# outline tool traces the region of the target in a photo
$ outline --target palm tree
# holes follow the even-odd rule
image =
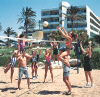
[[[79,8],[75,6],[70,6],[72,7],[68,8],[67,13],[68,15],[65,14],[67,19],[68,21],[68,19],[71,20],[72,28],[73,31],[74,23],[73,25],[74,21],[78,21],[76,22],[80,21],[84,21],[84,20],[81,15],[82,15],[79,11],[81,10]]]
[[[40,30],[42,22],[40,19],[37,23],[38,23],[39,29]]]
[[[1,23],[0,22],[0,32],[2,29]]]
[[[8,27],[5,32],[5,30],[4,29],[4,34],[8,35],[6,36],[9,37],[12,35],[16,35],[16,33],[13,29],[12,31],[12,28]],[[8,48],[9,43],[9,39],[8,37],[7,46]]]
[[[26,7],[26,11],[23,7],[20,18],[18,18],[18,22],[16,23],[23,23],[24,21],[24,26],[19,27],[19,29],[24,29],[26,31],[26,35],[28,33],[28,29],[31,29],[35,27],[36,23],[35,16],[36,18],[36,12],[32,11],[32,10],[31,6],[30,8]]]

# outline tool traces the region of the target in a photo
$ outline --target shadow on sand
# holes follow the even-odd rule
[[[60,94],[60,91],[51,91],[46,90],[38,92],[38,94],[44,95],[53,94]]]
[[[73,88],[82,88],[84,87],[73,85],[70,86]]]
[[[7,84],[9,82],[0,82],[0,83]]]
[[[19,88],[15,88],[12,87],[8,88],[0,88],[1,92],[5,92],[9,90],[17,90]]]
[[[42,83],[43,82],[30,82],[30,84]]]

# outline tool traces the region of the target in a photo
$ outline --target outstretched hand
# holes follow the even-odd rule
[[[82,41],[79,43],[82,44]]]
[[[38,38],[37,36],[36,40],[40,39]]]
[[[18,36],[18,38],[21,33],[19,30],[18,33],[19,31]]]
[[[56,29],[59,30],[60,29],[58,25]]]
[[[61,27],[61,29],[64,29],[64,27]]]
[[[89,44],[93,43],[91,42],[93,41],[89,41]]]
[[[45,51],[43,51],[43,54],[45,54]]]
[[[50,41],[50,45],[53,46],[53,45]]]

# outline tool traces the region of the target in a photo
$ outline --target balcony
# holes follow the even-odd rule
[[[79,24],[83,23],[82,24],[87,22],[87,20],[83,20],[85,21],[77,21],[79,22],[75,21],[73,22],[75,23],[81,23]],[[67,21],[67,23],[73,23],[71,21]]]
[[[47,24],[51,25],[55,24],[53,25],[58,24],[59,24],[59,20],[58,22],[50,22]]]
[[[46,16],[41,16],[41,18],[50,18],[55,17],[59,17],[59,15],[44,15]]]
[[[60,9],[58,8],[54,8],[50,9],[44,9],[40,10],[43,12],[48,11],[55,11]]]
[[[73,30],[84,30],[82,29],[86,30],[85,27],[81,27],[83,28],[73,28]],[[67,30],[72,30],[72,28],[67,28]]]

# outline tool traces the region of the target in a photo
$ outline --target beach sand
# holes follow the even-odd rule
[[[20,84],[21,90],[19,90],[17,89],[18,77],[18,68],[15,68],[14,70],[13,83],[10,82],[10,75],[11,71],[9,70],[7,74],[4,74],[4,72],[3,67],[0,67],[0,97],[67,97],[65,96],[72,97],[100,97],[100,70],[93,70],[92,75],[93,73],[94,86],[92,89],[90,86],[87,88],[83,87],[87,84],[86,83],[84,72],[84,69],[82,68],[79,69],[79,74],[77,74],[77,70],[71,69],[70,79],[72,86],[72,94],[70,95],[65,95],[65,93],[69,90],[63,81],[63,73],[62,69],[53,69],[54,79],[54,83],[51,82],[51,78],[50,71],[48,70],[46,82],[44,83],[43,84],[44,76],[44,67],[42,66],[41,65],[38,69],[38,77],[40,78],[33,80],[31,77],[31,69],[29,66],[28,68],[30,76],[30,83],[31,89],[28,89],[27,82],[27,80],[23,74],[23,79],[21,81],[21,86]],[[90,83],[90,78],[89,81]],[[91,83],[90,84],[91,86]]]

